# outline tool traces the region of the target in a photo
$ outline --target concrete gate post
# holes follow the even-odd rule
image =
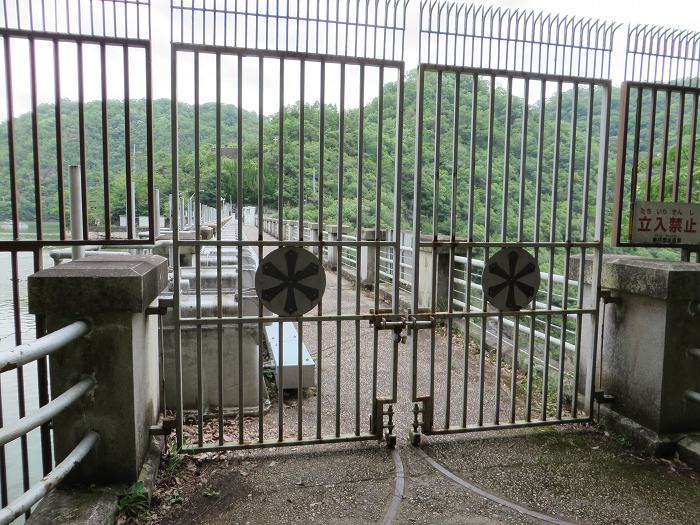
[[[433,289],[432,280],[435,273],[435,291],[437,299],[436,306],[438,311],[443,311],[447,310],[447,301],[449,286],[449,247],[445,246],[433,247],[420,247],[419,252],[419,305],[420,308],[427,308],[431,306]],[[424,237],[421,241],[429,241],[431,237]]]
[[[306,225],[309,229],[309,236],[308,240],[315,243],[319,242],[319,227],[318,223],[312,223],[306,223]],[[313,253],[318,256],[319,254],[319,250],[318,245],[311,245],[308,249]]]
[[[147,308],[156,304],[158,295],[167,287],[167,260],[157,255],[143,256],[96,256],[65,263],[33,274],[28,280],[29,312],[44,317],[49,333],[79,319],[88,320],[93,326],[89,334],[50,356],[51,398],[55,398],[88,374],[96,378],[96,388],[91,396],[85,396],[54,418],[54,447],[57,461],[62,461],[88,430],[95,430],[101,438],[93,450],[69,477],[72,482],[84,484],[103,484],[132,482],[137,479],[149,445],[149,428],[157,422],[160,405],[158,353],[158,320],[156,315],[148,315]]]
[[[336,245],[330,245],[327,247],[328,253],[325,263],[330,270],[336,270],[338,263],[338,255],[340,252],[340,247]],[[325,230],[328,234],[328,240],[334,242],[338,241],[339,237],[337,225],[328,225]]]
[[[596,379],[602,371],[602,388],[615,399],[600,412],[614,419],[620,416],[641,425],[651,441],[647,442],[658,454],[660,446],[666,446],[664,436],[700,431],[700,403],[692,400],[692,392],[700,390],[700,352],[694,349],[700,348],[700,267],[697,263],[676,262],[629,256],[611,255],[604,258],[601,278],[602,288],[610,291],[615,300],[606,307],[601,303],[601,324],[604,315],[604,329],[598,331],[599,350]],[[582,379],[579,389],[581,393],[590,393],[590,356],[594,348],[592,316],[584,316],[579,373]],[[588,259],[585,266],[584,291],[584,308],[593,307],[592,260]],[[580,264],[578,258],[572,265],[569,277],[578,280]]]
[[[374,285],[376,273],[378,270],[376,267],[376,254],[379,247],[375,246],[364,245],[360,247],[361,260],[360,271],[361,286],[372,289]],[[375,229],[367,228],[363,228],[360,239],[366,241],[383,240],[383,232],[379,231],[379,238],[377,239]]]

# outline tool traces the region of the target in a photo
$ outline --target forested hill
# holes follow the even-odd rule
[[[537,154],[540,103],[530,104],[525,167],[525,200],[532,203],[539,194],[553,194],[552,169],[555,157],[559,156],[558,198],[564,203],[570,190],[574,202],[582,202],[586,148],[588,89],[579,89],[575,149],[570,148],[572,91],[565,91],[562,98],[560,128],[556,128],[556,106],[554,97],[546,99],[543,125],[544,143],[542,159]],[[504,193],[510,201],[507,215],[518,217],[513,208],[518,198],[523,100],[513,95],[510,121],[511,139],[507,178],[504,173],[507,92],[499,84],[495,89],[492,141],[489,145],[489,83],[482,78],[478,90],[474,196],[477,213],[491,200],[495,218],[491,226],[493,233],[503,226],[499,223]],[[454,76],[444,75],[439,148],[438,221],[441,233],[449,229],[453,143],[452,124],[454,117]],[[123,134],[124,102],[111,100],[107,103],[109,158],[110,204],[113,223],[125,209],[125,142]],[[471,81],[460,84],[456,201],[458,233],[466,233],[471,136]],[[41,104],[38,114],[41,158],[42,199],[45,219],[57,218],[57,184],[55,152],[55,107]],[[100,102],[90,102],[85,107],[90,213],[92,218],[103,217],[102,146],[102,110]],[[286,217],[298,217],[299,131],[299,104],[285,107],[283,202]],[[402,184],[402,216],[409,222],[414,190],[414,170],[416,89],[415,70],[408,73],[405,82]],[[378,102],[375,98],[364,107],[363,204],[363,223],[374,224],[378,143]],[[395,146],[396,84],[386,84],[384,96],[384,118],[381,136],[382,186],[382,223],[390,225],[393,194],[393,163]],[[319,148],[319,103],[305,105],[304,134],[304,169],[305,216],[313,221],[317,215]],[[34,183],[31,114],[16,117],[16,161],[21,200],[20,214],[23,221],[34,218]],[[343,213],[345,222],[355,224],[357,213],[359,109],[350,110],[345,113],[345,148],[343,186]],[[339,121],[337,106],[325,106],[324,214],[327,221],[337,221]],[[171,188],[170,100],[154,100],[154,161],[156,184],[164,201]],[[203,203],[214,204],[216,163],[216,109],[213,102],[200,107],[200,177]],[[435,80],[427,75],[425,93],[424,152],[423,203],[422,214],[430,230],[434,192]],[[139,214],[146,213],[145,101],[131,101],[132,162]],[[258,115],[243,111],[243,204],[258,203]],[[264,204],[276,210],[278,195],[279,114],[263,117]],[[236,198],[237,107],[225,104],[221,109],[223,146],[228,148],[222,159],[222,193],[228,198]],[[194,107],[180,103],[178,119],[181,190],[191,192],[194,188]],[[79,164],[78,104],[64,99],[61,110],[64,165]],[[0,129],[0,185],[9,188],[7,126]],[[599,135],[598,106],[601,95],[596,91],[590,156],[593,162],[592,182],[595,176]],[[618,89],[612,91],[610,150],[613,154],[617,141]],[[7,191],[0,194],[0,221],[10,218],[10,195]],[[614,155],[608,165],[608,188],[613,187]],[[549,224],[548,206],[542,203],[542,224]],[[572,157],[574,188],[566,187]],[[575,222],[584,213],[579,203],[572,210]],[[557,237],[563,235],[566,219],[558,221]],[[483,226],[475,223],[474,236],[483,235]],[[518,227],[515,219],[505,227],[511,233]],[[527,231],[535,228],[526,209]],[[540,160],[541,185],[535,184]],[[560,135],[559,152],[554,146],[557,131]],[[649,123],[642,122],[643,137]],[[555,213],[566,213],[565,205]]]

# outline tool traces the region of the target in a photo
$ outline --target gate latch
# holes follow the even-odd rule
[[[398,314],[394,314],[391,309],[371,309],[370,312],[374,317],[368,321],[377,330],[392,330],[394,333],[394,343],[405,343],[407,339],[403,332],[407,325],[405,317]]]
[[[409,336],[414,329],[415,331],[423,329],[434,329],[436,322],[435,318],[431,315],[426,319],[419,319],[409,311],[408,318],[406,324],[408,331]],[[419,309],[416,314],[431,314],[433,310],[427,309]]]

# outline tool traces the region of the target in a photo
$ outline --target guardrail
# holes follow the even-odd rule
[[[9,524],[21,515],[29,512],[32,506],[38,502],[60,483],[91,450],[100,437],[95,432],[89,431],[62,462],[20,496],[0,510],[0,525]],[[48,356],[89,333],[91,328],[87,321],[77,321],[30,343],[20,345],[11,350],[0,352],[0,373],[10,371],[32,362]],[[34,412],[0,428],[0,447],[14,440],[47,423],[83,396],[92,391],[97,384],[93,376],[86,376],[66,391]]]

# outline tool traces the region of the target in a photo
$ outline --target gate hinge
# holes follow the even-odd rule
[[[593,397],[595,401],[601,404],[610,404],[615,402],[615,398],[612,394],[607,394],[602,390],[595,390]]]
[[[612,296],[612,290],[608,289],[600,289],[600,298],[605,305],[610,304],[614,304],[618,305],[622,304],[622,298],[618,296]]]
[[[158,305],[153,307],[147,307],[145,311],[145,315],[166,315],[168,309],[173,307],[174,303],[172,298],[158,298]]]

